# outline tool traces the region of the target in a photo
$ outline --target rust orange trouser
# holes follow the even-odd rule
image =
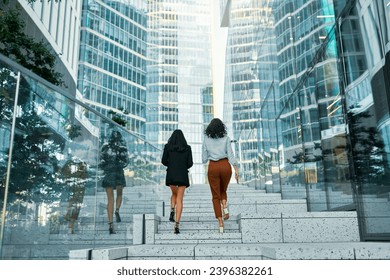
[[[231,166],[227,159],[222,159],[218,161],[209,161],[208,172],[208,179],[212,195],[212,201],[215,214],[215,218],[222,217],[221,202],[223,200],[227,200],[227,191],[228,185],[230,181],[232,173]]]

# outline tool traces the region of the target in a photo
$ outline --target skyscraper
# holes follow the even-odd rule
[[[104,114],[110,116],[114,115],[126,121],[126,128],[141,137],[145,138],[145,112],[146,90],[146,39],[147,35],[146,24],[147,20],[146,13],[146,1],[140,0],[113,1],[103,0],[90,1],[84,0],[83,2],[81,36],[79,69],[78,76],[78,87],[82,100]]]
[[[41,41],[46,42],[50,50],[57,55],[57,60],[56,71],[62,75],[62,79],[70,94],[75,95],[76,89],[79,52],[79,43],[81,16],[81,1],[72,0],[68,1],[36,1],[32,3],[28,3],[28,1],[20,0],[19,3],[23,8],[23,13],[22,18],[26,26],[26,34],[32,34],[36,41]]]
[[[273,1],[239,0],[241,1],[225,1],[223,8],[222,25],[229,27],[227,48],[225,86],[224,117],[235,144],[236,155],[240,162],[242,182],[248,182],[249,178],[254,178],[253,174],[259,172],[258,168],[263,160],[264,152],[268,153],[271,147],[276,148],[276,141],[272,145],[269,139],[271,135],[269,128],[261,125],[261,117],[260,110],[262,103],[266,98],[276,97],[268,94],[278,82],[276,50],[276,42],[274,30],[274,21],[272,13]],[[272,138],[276,140],[274,129]],[[272,108],[263,107],[268,110]]]
[[[208,0],[162,1],[152,1],[148,2],[148,46],[147,111],[147,139],[158,146],[165,144],[175,128],[181,129],[192,148],[194,164],[190,172],[191,183],[201,183],[205,181],[204,167],[201,161],[201,147],[205,122],[202,103],[205,89],[212,84],[211,57],[211,7],[212,3]]]

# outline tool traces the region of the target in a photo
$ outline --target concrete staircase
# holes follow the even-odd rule
[[[230,219],[225,222],[225,233],[219,234],[218,223],[213,212],[209,187],[205,185],[194,185],[187,189],[184,199],[184,209],[180,225],[181,233],[177,235],[173,233],[173,223],[168,221],[170,208],[169,201],[170,192],[168,188],[162,193],[163,206],[157,210],[156,214],[134,215],[133,222],[133,245],[110,248],[92,250],[88,252],[81,250],[70,252],[70,259],[83,259],[87,257],[93,259],[370,259],[390,259],[390,243],[365,243],[359,242],[359,236],[356,212],[351,211],[325,212],[307,212],[306,199],[294,199],[282,200],[280,194],[271,193],[232,183],[228,191],[228,200]]]
[[[168,216],[170,212],[169,198],[164,209],[167,217],[163,217],[159,222],[154,244],[190,244],[213,243],[242,243],[242,236],[239,221],[237,214],[231,216],[229,220],[225,222],[225,230],[224,234],[219,234],[219,226],[213,210],[210,191],[208,185],[196,185],[187,189],[184,199],[184,207],[181,220],[179,235],[172,234],[174,223],[168,221]],[[240,199],[244,199],[244,193],[247,198],[251,197],[254,198],[260,194],[263,195],[264,191],[259,191],[251,190],[244,186],[240,186],[236,185],[234,189],[232,187],[228,194],[230,198],[229,205],[232,211],[239,202]]]

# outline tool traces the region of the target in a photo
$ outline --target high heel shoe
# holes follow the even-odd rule
[[[116,234],[115,230],[114,229],[112,221],[110,224],[109,222],[109,234]]]
[[[175,222],[174,215],[175,214],[173,210],[172,212],[171,210],[169,220],[171,222]]]
[[[219,231],[221,234],[224,233],[224,226],[222,225],[223,226],[219,225]]]
[[[117,223],[121,222],[121,218],[118,210],[115,211],[116,222],[119,222]]]
[[[177,222],[175,223],[174,232],[175,234],[179,234],[180,233],[179,226],[179,222]]]
[[[230,216],[229,213],[227,206],[226,208],[223,208],[224,218],[224,220],[228,220]]]

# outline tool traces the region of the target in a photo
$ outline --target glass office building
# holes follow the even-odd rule
[[[130,131],[138,134],[144,138],[145,134],[146,68],[146,39],[147,35],[146,24],[147,20],[146,11],[146,1],[135,0],[121,1],[88,1],[83,1],[81,31],[80,56],[78,76],[78,89],[80,93],[78,97],[83,101],[107,116],[120,118],[126,121],[126,128]]]
[[[277,120],[281,130],[282,144],[284,162],[281,168],[281,183],[284,188],[292,190],[297,189],[306,189],[306,198],[311,201],[310,210],[317,211],[333,209],[353,202],[349,178],[349,171],[346,152],[346,126],[343,111],[339,77],[337,44],[333,26],[335,22],[335,13],[333,3],[329,1],[280,1],[275,10],[280,82],[280,98],[281,111]]]
[[[45,42],[47,46],[57,57],[55,71],[61,73],[63,84],[73,95],[76,91],[77,75],[79,52],[79,42],[81,18],[81,9],[82,5],[80,0],[58,1],[39,1],[31,2],[22,0],[16,1],[1,1],[0,6],[5,8],[22,7],[18,10],[21,18],[25,24],[25,32],[38,41]]]
[[[282,193],[287,197],[296,196],[300,188],[303,196],[308,200],[309,209],[313,211],[334,210],[358,210],[361,235],[362,240],[382,239],[389,236],[390,228],[386,226],[389,220],[388,199],[383,197],[388,195],[388,155],[386,125],[388,108],[386,100],[386,45],[388,45],[388,3],[381,1],[280,1],[276,9],[276,20],[281,98],[280,103],[282,108],[277,121],[282,131],[281,143],[283,147],[280,173]]]
[[[182,129],[188,143],[192,148],[194,164],[190,171],[190,179],[192,183],[201,183],[205,182],[204,166],[201,162],[201,151],[205,119],[203,101],[205,89],[212,83],[211,54],[211,26],[212,22],[211,13],[211,2],[207,0],[197,1],[193,0],[175,1],[148,1],[148,60],[147,73],[147,139],[159,147],[165,144],[175,129]]]
[[[362,240],[387,239],[390,233],[389,225],[388,150],[388,85],[389,74],[387,70],[389,46],[389,1],[288,1],[264,2],[263,10],[269,9],[270,13],[264,15],[263,21],[273,22],[277,57],[276,74],[263,66],[264,62],[257,61],[252,68],[245,66],[255,60],[256,49],[264,45],[260,43],[249,44],[258,25],[251,26],[249,16],[256,1],[222,1],[222,23],[229,27],[227,67],[227,95],[225,99],[226,118],[231,119],[233,132],[238,144],[236,150],[248,182],[255,180],[257,187],[281,193],[283,198],[306,198],[309,211],[358,210],[361,235]],[[261,69],[263,74],[272,76],[276,84],[267,84],[268,91],[260,90],[260,96],[253,101],[252,88],[247,84],[256,68]],[[251,114],[257,117],[261,133],[250,142],[250,131],[255,127]],[[241,29],[247,29],[237,36],[241,41],[241,45],[234,44],[234,33]],[[264,136],[273,132],[277,142],[272,142],[273,136],[266,141]],[[272,146],[267,150],[265,142]],[[242,91],[239,95],[238,83]],[[239,50],[243,52],[240,57]]]
[[[345,108],[349,131],[349,151],[350,167],[353,172],[352,185],[356,196],[355,200],[360,219],[361,234],[365,240],[389,240],[390,234],[390,220],[389,197],[390,186],[389,161],[390,141],[389,119],[390,41],[390,1],[335,1],[336,13],[339,19],[336,26],[341,60],[342,76],[342,92],[345,99]]]

